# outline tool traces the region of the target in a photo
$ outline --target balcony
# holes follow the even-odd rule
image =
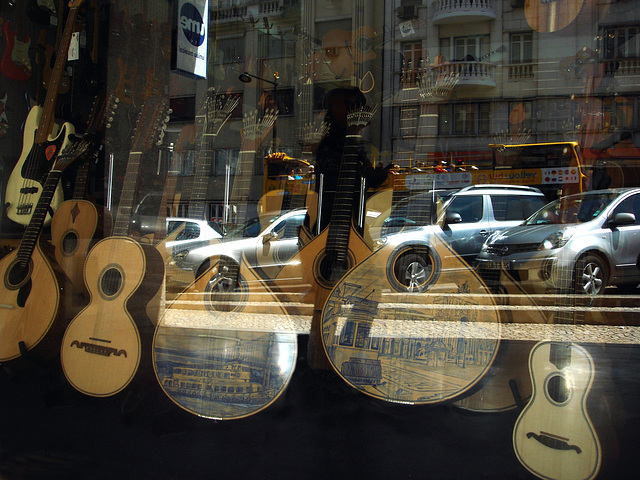
[[[438,65],[433,67],[433,74],[439,77],[450,78],[457,77],[457,86],[478,86],[495,87],[496,83],[495,79],[496,75],[496,65],[492,63],[480,62],[467,62],[461,61]]]
[[[433,21],[434,25],[483,21],[487,20],[491,20],[496,18],[495,0],[436,0],[433,2],[434,12]]]

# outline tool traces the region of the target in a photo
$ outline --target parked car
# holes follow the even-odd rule
[[[238,235],[233,235],[232,231],[223,237],[220,242],[186,250],[180,261],[180,267],[193,273],[192,280],[206,270],[210,265],[210,259],[223,257],[239,264],[243,256],[249,260],[252,267],[259,266],[265,270],[282,265],[298,251],[298,229],[303,224],[306,214],[306,209],[297,209],[278,215],[272,216],[268,219],[261,219],[259,224],[266,225],[257,236],[243,236],[246,229],[241,227],[237,229]]]
[[[591,191],[561,198],[547,205],[532,216],[523,224],[491,236],[482,249],[477,259],[477,268],[481,275],[488,278],[495,278],[495,271],[506,270],[524,285],[528,283],[568,291],[574,287],[588,295],[601,295],[607,285],[635,288],[640,282],[639,256],[640,252],[640,189],[636,188]]]
[[[218,223],[179,217],[169,217],[167,220],[167,235],[173,233],[177,228],[181,228],[175,239],[166,243],[166,248],[171,250],[171,254],[175,263],[179,266],[190,250],[202,247],[208,245],[213,241],[222,239],[223,235]]]
[[[490,185],[480,185],[464,188],[451,194],[442,206],[436,200],[429,208],[423,198],[416,197],[418,211],[422,211],[422,218],[410,228],[404,223],[403,228],[396,233],[389,233],[398,228],[398,216],[393,213],[389,216],[388,228],[383,228],[380,243],[396,246],[389,258],[387,270],[393,273],[388,279],[397,290],[423,291],[430,287],[430,280],[438,277],[433,275],[434,267],[431,252],[432,235],[436,234],[454,250],[456,254],[470,266],[472,266],[486,239],[492,234],[521,223],[528,217],[547,203],[544,195],[537,188],[522,186]],[[415,213],[405,214],[405,206],[400,206],[401,215],[416,220]],[[438,212],[438,222],[430,221],[430,212]],[[412,199],[408,199],[409,211]]]

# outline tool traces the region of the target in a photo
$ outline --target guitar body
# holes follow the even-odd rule
[[[525,16],[532,29],[538,32],[545,33],[555,32],[563,29],[570,25],[577,18],[586,0],[525,0]]]
[[[31,76],[31,63],[29,57],[30,36],[26,36],[23,42],[17,38],[17,29],[12,31],[10,26],[10,22],[6,21],[3,26],[6,40],[6,47],[0,62],[0,72],[7,78],[18,81],[27,81]]]
[[[145,310],[147,304],[160,286],[163,268],[154,268],[155,260],[150,261],[148,251],[129,237],[108,237],[95,245],[88,254],[84,269],[84,278],[90,294],[90,302],[68,325],[61,347],[61,362],[67,380],[78,390],[88,395],[101,397],[113,395],[124,389],[133,379],[140,364],[142,347],[139,325],[146,326],[147,320]]]
[[[84,200],[69,200],[62,203],[57,209],[51,222],[51,241],[55,248],[55,259],[75,287],[80,289],[84,288],[83,270],[85,260],[90,249],[95,242],[96,236],[103,222],[103,217],[96,206],[91,202]]]
[[[50,135],[47,142],[39,145],[35,144],[34,140],[43,110],[41,106],[33,106],[30,111],[25,122],[22,153],[8,180],[5,200],[7,217],[18,224],[26,225],[30,222],[34,208],[40,197],[42,190],[41,180],[49,170],[47,163],[51,161],[57,153],[63,150],[70,142],[68,138],[75,130],[71,123],[66,122],[59,128],[54,127],[54,135]],[[55,211],[63,200],[62,186],[58,185],[54,194],[50,207]],[[51,217],[47,216],[44,226],[47,226],[51,221]]]
[[[288,314],[276,295],[248,268],[243,260],[237,272],[237,288],[228,288],[227,278],[217,272],[223,268],[217,263],[179,295],[165,312],[156,329],[153,344],[153,361],[157,379],[165,394],[180,407],[193,414],[207,418],[227,420],[241,418],[257,413],[275,402],[286,388],[292,376],[297,355],[297,331],[289,327]]]
[[[327,355],[333,367],[348,384],[368,395],[383,400],[412,404],[431,404],[455,399],[469,391],[486,375],[497,353],[501,329],[500,319],[492,296],[485,285],[470,267],[444,242],[433,233],[421,248],[388,245],[376,251],[349,271],[333,288],[322,311],[322,341]],[[419,285],[409,288],[400,284],[397,272],[406,270],[407,261],[415,262],[418,255],[424,258],[426,275]]]
[[[570,364],[560,369],[550,361],[551,350],[554,346],[554,342],[544,341],[537,344],[531,351],[529,362],[533,392],[531,400],[519,416],[513,432],[513,445],[519,461],[533,474],[542,478],[558,480],[585,480],[595,478],[600,469],[602,454],[600,443],[586,409],[586,401],[593,382],[594,374],[594,363],[588,352],[581,346],[570,343],[564,343],[559,346],[570,353]],[[568,388],[558,387],[565,380]]]
[[[3,319],[0,323],[0,363],[15,359],[22,354],[20,343],[24,342],[23,351],[34,351],[46,356],[57,349],[56,340],[59,340],[63,327],[63,320],[66,316],[64,312],[64,304],[61,305],[61,297],[72,297],[64,289],[64,276],[51,257],[45,246],[38,242],[31,256],[29,273],[26,277],[16,275],[17,249],[0,260],[0,271],[2,275],[2,284],[0,284],[0,315]]]

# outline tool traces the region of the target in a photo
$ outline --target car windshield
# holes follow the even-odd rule
[[[524,225],[555,224],[575,224],[587,222],[596,218],[618,195],[614,192],[599,192],[597,193],[588,193],[570,196],[561,198],[545,206],[526,221]]]

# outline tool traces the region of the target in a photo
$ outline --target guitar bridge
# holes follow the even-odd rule
[[[31,214],[33,208],[33,204],[32,203],[28,203],[26,204],[22,204],[18,205],[16,209],[16,213],[19,215],[27,215]]]
[[[84,342],[80,342],[76,340],[71,342],[71,347],[75,346],[76,347],[84,350],[85,352],[110,357],[113,353],[114,356],[122,356],[127,357],[127,352],[123,349],[119,350],[115,348],[99,345],[92,343]]]

